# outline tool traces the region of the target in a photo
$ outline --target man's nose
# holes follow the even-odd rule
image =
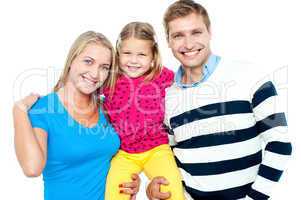
[[[194,47],[194,40],[190,37],[186,37],[184,41],[184,45],[187,50],[192,50]]]

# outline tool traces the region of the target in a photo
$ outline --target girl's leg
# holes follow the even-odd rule
[[[142,169],[142,167],[138,165],[138,163],[131,159],[131,154],[129,154],[121,150],[119,150],[119,151],[113,158],[111,162],[111,166],[107,177],[106,186],[105,200],[128,200],[130,199],[130,195],[120,193],[119,184],[126,182],[130,182],[132,181],[131,176],[133,173],[140,173]]]
[[[163,192],[167,192],[167,191],[171,192],[171,198],[168,200],[184,200],[184,191],[182,183],[182,179],[180,173],[180,172],[176,164],[173,153],[169,145],[161,145],[151,150],[153,151],[149,159],[145,164],[144,167],[144,171],[150,180],[151,179],[157,176],[162,176],[166,178],[169,182],[169,185],[167,186],[162,185],[160,189]]]

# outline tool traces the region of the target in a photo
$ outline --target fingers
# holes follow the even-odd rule
[[[132,178],[133,181],[138,180],[140,183],[140,178],[138,174],[132,174],[131,178]]]
[[[156,198],[151,200],[159,199],[163,199],[161,200],[167,199],[171,197],[171,193],[169,192],[163,192],[165,193],[161,192],[155,192],[152,194],[150,195]]]
[[[29,96],[41,97],[40,96],[40,94],[32,92],[31,92]]]
[[[138,182],[125,182],[127,183],[123,183],[118,186],[121,188],[128,188],[133,189],[137,187],[138,187],[140,186],[136,183]]]
[[[131,195],[135,195],[136,193],[133,189],[129,188],[122,188],[121,190],[120,188],[120,193]]]
[[[160,186],[161,184],[166,185],[170,184],[169,183],[164,177],[155,177],[148,186],[147,189],[147,196],[148,196],[150,200],[166,199],[170,198],[171,195],[170,192],[160,192]]]
[[[36,93],[31,93],[31,94],[27,96],[21,100],[16,102],[15,104],[17,108],[25,112],[30,109],[35,102],[40,98],[40,95]]]
[[[132,182],[128,182],[120,184],[119,186],[122,192],[128,194],[134,194],[138,193],[140,185],[140,178],[138,174],[133,174],[131,177],[133,181]]]
[[[168,185],[169,183],[167,179],[165,177],[159,176],[160,177],[156,177],[151,181],[155,184],[159,184]]]
[[[132,195],[130,199],[131,200],[136,200],[136,195]]]

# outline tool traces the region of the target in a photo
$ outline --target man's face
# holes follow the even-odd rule
[[[210,47],[210,43],[211,35],[210,30],[208,30],[203,20],[203,16],[193,13],[184,17],[178,18],[168,23],[169,29],[168,42],[171,49],[175,57],[180,61],[184,68],[190,68],[201,67],[207,60],[211,52]]]

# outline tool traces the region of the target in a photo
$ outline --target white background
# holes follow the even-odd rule
[[[133,21],[148,21],[156,28],[165,65],[175,70],[178,64],[167,47],[162,22],[164,10],[174,1],[170,0],[114,0],[106,1],[102,0],[92,1],[45,1],[31,0],[23,1],[12,0],[5,3],[1,0],[0,7],[0,67],[1,72],[0,85],[1,92],[0,109],[0,200],[9,199],[39,200],[43,198],[42,178],[29,179],[24,176],[16,160],[13,144],[13,126],[11,113],[13,102],[32,91],[44,94],[50,92],[63,66],[69,48],[74,39],[81,33],[88,30],[93,30],[104,33],[114,43],[121,28],[127,23]],[[301,65],[299,61],[300,53],[300,23],[297,19],[301,18],[297,1],[289,0],[225,0],[197,0],[206,7],[211,17],[213,37],[212,48],[215,53],[231,58],[266,63],[266,67],[272,72],[282,67],[287,67],[288,77],[285,70],[282,71],[285,83],[284,88],[289,88],[288,107],[288,115],[289,131],[294,147],[293,157],[290,162],[288,168],[274,192],[272,200],[297,199],[297,184],[300,180],[299,163],[300,129],[297,125],[300,109],[298,80]],[[143,182],[138,199],[145,199],[143,188],[147,183]]]

